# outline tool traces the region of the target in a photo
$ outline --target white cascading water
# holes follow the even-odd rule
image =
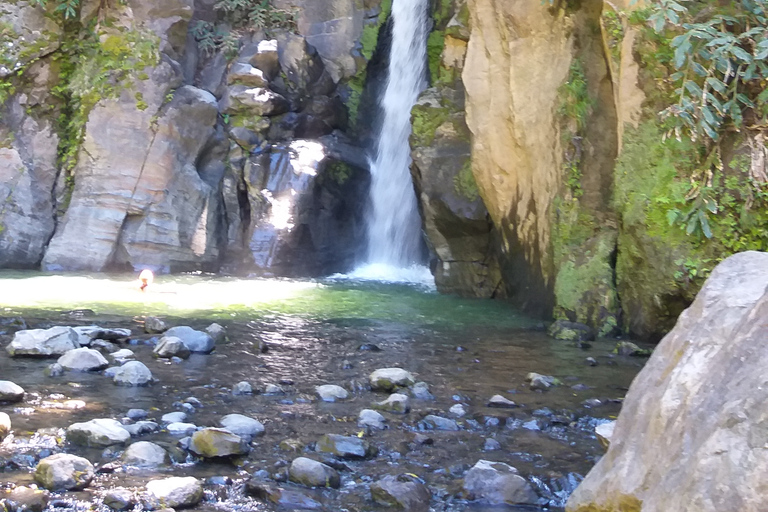
[[[366,264],[354,272],[355,276],[384,280],[423,281],[426,275],[431,280],[427,269],[419,265],[421,254],[421,223],[409,168],[411,163],[409,140],[411,129],[411,109],[427,85],[425,73],[428,11],[428,0],[394,0],[391,13],[393,26],[387,85],[380,103],[383,119],[378,138],[375,158],[371,163],[370,207],[367,217],[368,252]]]

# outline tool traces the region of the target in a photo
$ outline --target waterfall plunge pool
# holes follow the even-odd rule
[[[46,377],[43,370],[56,359],[12,358],[0,350],[0,380],[12,380],[28,391],[23,403],[0,405],[12,419],[14,434],[0,445],[0,479],[8,487],[33,483],[32,470],[41,457],[61,450],[90,458],[97,465],[118,461],[123,447],[84,449],[62,443],[61,428],[95,418],[124,418],[128,409],[146,409],[152,419],[179,409],[190,396],[202,402],[187,419],[199,426],[215,426],[222,415],[240,413],[260,419],[267,433],[253,441],[249,455],[229,461],[200,461],[190,457],[158,470],[124,468],[98,475],[87,491],[60,494],[62,512],[94,508],[106,512],[102,499],[106,490],[120,486],[141,491],[150,479],[190,475],[207,479],[205,499],[198,510],[273,510],[272,506],[243,495],[243,482],[260,471],[280,480],[290,460],[301,455],[322,460],[327,456],[312,451],[313,443],[323,434],[361,435],[380,450],[373,460],[344,462],[341,490],[310,490],[289,482],[277,485],[307,494],[329,510],[383,510],[370,500],[370,483],[387,474],[415,473],[431,487],[433,510],[482,510],[467,503],[461,492],[461,476],[480,459],[504,462],[516,467],[535,487],[543,506],[556,509],[603,452],[593,434],[594,425],[615,417],[626,389],[643,361],[611,354],[615,341],[596,341],[588,351],[546,337],[536,321],[519,314],[503,301],[468,300],[438,295],[419,286],[339,279],[312,281],[226,278],[202,275],[160,276],[146,294],[137,290],[134,275],[48,275],[31,272],[0,272],[0,337],[3,347],[11,340],[14,328],[2,323],[3,318],[23,317],[29,328],[87,325],[130,328],[133,334],[127,347],[150,369],[158,382],[147,388],[118,388],[100,373],[67,373],[59,377]],[[428,384],[435,400],[411,399],[411,412],[404,414],[383,413],[389,422],[387,430],[366,430],[357,426],[357,413],[388,396],[370,391],[367,376],[377,368],[403,367]],[[171,325],[187,325],[201,329],[215,321],[226,327],[229,340],[209,355],[195,355],[177,364],[151,357],[157,336],[143,334],[144,315],[160,316]],[[336,403],[319,402],[313,388],[322,384],[337,384],[350,390],[350,399]],[[460,431],[422,431],[421,420],[429,413],[457,420]],[[531,390],[524,378],[529,371],[557,377],[563,384],[545,392]],[[284,389],[282,394],[232,395],[234,384],[247,380],[256,391],[274,383]],[[154,441],[174,448],[180,439],[162,430],[129,441]],[[487,407],[488,399],[498,393],[520,405],[512,410]],[[294,453],[279,447],[285,439],[296,439],[304,448]],[[461,403],[468,414],[459,418],[448,410]],[[434,444],[419,444],[417,434],[427,435]],[[601,362],[595,368],[584,363],[589,355]]]

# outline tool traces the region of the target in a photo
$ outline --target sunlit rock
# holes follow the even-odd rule
[[[226,329],[218,323],[213,323],[207,327],[206,327],[205,331],[214,341],[215,345],[226,342],[227,340]]]
[[[8,493],[6,501],[10,511],[15,512],[41,512],[47,507],[49,500],[49,493],[44,490],[32,487],[20,486]]]
[[[117,444],[123,444],[130,439],[130,434],[118,421],[110,419],[94,419],[87,422],[73,424],[68,427],[66,436],[68,441],[73,444],[77,445],[93,447],[105,447]]]
[[[43,357],[60,356],[69,351],[80,347],[78,340],[80,336],[70,327],[59,326],[48,329],[43,329],[25,330],[16,332],[12,341],[6,348],[6,349],[11,356],[36,356]]]
[[[149,493],[159,500],[160,504],[165,507],[176,508],[186,508],[191,507],[199,503],[203,497],[203,488],[201,482],[193,477],[173,477],[160,480],[152,480],[146,484],[146,488]]]
[[[119,511],[127,510],[134,507],[136,503],[136,498],[134,494],[130,489],[122,488],[116,488],[110,489],[105,493],[103,500],[104,504],[112,510]]]
[[[247,381],[242,381],[233,386],[232,393],[234,395],[249,395],[253,393],[253,389],[250,383],[246,382]]]
[[[169,327],[166,322],[156,317],[146,317],[144,323],[144,332],[151,334],[158,334],[167,331]]]
[[[99,351],[92,349],[83,347],[83,348],[74,349],[67,352],[58,359],[57,363],[67,370],[84,371],[97,371],[108,367],[109,363]]]
[[[517,505],[528,504],[533,505],[538,503],[538,497],[526,479],[519,475],[515,468],[504,463],[480,460],[466,474],[464,478],[463,490],[469,499],[481,501],[490,505]]]
[[[500,395],[495,395],[491,397],[488,403],[488,407],[503,408],[514,408],[519,406],[516,403]]]
[[[610,445],[610,442],[613,435],[616,423],[614,420],[609,422],[603,423],[595,427],[595,434],[598,440],[603,447],[607,449]]]
[[[328,384],[315,387],[315,390],[320,399],[326,402],[334,402],[347,399],[349,395],[348,391],[340,386]]]
[[[429,510],[429,505],[431,497],[431,493],[426,485],[413,476],[407,475],[393,476],[395,475],[388,475],[371,485],[371,497],[377,503],[384,506],[414,512],[425,512]]]
[[[153,382],[153,377],[151,371],[142,363],[138,361],[130,361],[115,370],[114,369],[113,381],[115,384],[123,386],[144,386]]]
[[[321,437],[316,444],[316,449],[318,452],[329,453],[344,459],[363,459],[375,456],[378,450],[366,441],[357,437],[337,435],[338,434],[328,434]]]
[[[385,400],[377,403],[374,407],[380,410],[397,413],[404,414],[410,411],[410,400],[408,396],[400,393],[393,393]]]
[[[182,359],[186,359],[190,356],[191,352],[185,343],[178,337],[166,335],[162,337],[153,350],[153,355],[160,358],[165,358],[178,357]]]
[[[0,442],[10,433],[11,429],[11,422],[10,418],[8,414],[0,411]]]
[[[289,479],[293,482],[301,484],[310,487],[324,487],[339,488],[340,484],[340,478],[337,471],[323,463],[304,457],[298,457],[292,462],[289,468]]]
[[[200,353],[209,353],[213,351],[215,347],[215,343],[213,338],[208,333],[195,330],[187,326],[178,326],[170,329],[165,332],[165,337],[177,337],[184,343],[191,352]]]
[[[249,450],[249,447],[241,437],[227,430],[218,428],[205,428],[198,431],[193,434],[190,446],[190,450],[196,454],[205,458],[224,457],[246,454]]]
[[[158,445],[147,441],[140,441],[130,445],[122,455],[122,461],[127,465],[145,468],[151,468],[161,466],[167,464],[170,460],[168,454],[165,449]]]
[[[358,418],[358,427],[369,427],[379,429],[385,429],[386,418],[378,412],[374,410],[369,409],[365,409],[360,412]]]
[[[82,489],[89,485],[94,476],[94,470],[93,466],[87,459],[73,455],[61,453],[47,457],[41,460],[36,468],[34,476],[36,482],[44,488],[55,491],[66,490],[77,490]]]
[[[25,392],[23,388],[13,382],[9,381],[2,380],[0,383],[0,402],[18,402],[23,400]]]
[[[184,422],[187,418],[187,414],[183,412],[179,411],[174,411],[176,412],[167,413],[161,416],[161,421],[168,424],[173,423]]]
[[[262,435],[265,433],[264,425],[259,421],[253,418],[239,414],[229,414],[220,419],[219,424],[225,429],[243,438],[250,438]]]
[[[420,424],[425,430],[435,430],[456,431],[460,430],[458,424],[455,420],[434,415],[427,415]]]
[[[399,387],[407,387],[413,385],[415,381],[411,373],[399,368],[385,368],[374,371],[369,378],[372,390],[392,391]]]

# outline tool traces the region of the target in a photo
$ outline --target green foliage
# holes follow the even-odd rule
[[[55,0],[54,12],[61,14],[64,20],[74,19],[78,16],[80,3],[79,0]],[[46,8],[48,5],[49,0],[33,0],[33,3],[41,7]]]
[[[561,117],[576,120],[577,130],[583,130],[588,116],[592,111],[594,104],[594,100],[590,97],[585,73],[582,64],[578,59],[574,59],[569,70],[569,75],[565,83],[560,87],[559,91],[560,105],[559,103],[558,113]]]
[[[457,194],[465,198],[470,201],[476,201],[479,197],[479,190],[472,171],[471,159],[468,158],[457,175],[453,178],[454,184],[454,188]]]
[[[444,32],[435,30],[431,32],[428,37],[427,44],[428,66],[429,64],[430,75],[433,82],[437,81],[440,76],[442,57],[443,50],[445,45],[445,36]]]
[[[200,20],[191,26],[191,33],[198,43],[200,50],[208,55],[221,51],[230,58],[236,54],[239,48],[239,38],[245,31],[264,30],[268,35],[277,30],[297,31],[297,10],[276,8],[270,0],[218,0],[214,5],[214,9],[219,14],[219,18],[215,23]]]
[[[658,32],[677,34],[669,43],[674,52],[673,64],[677,71],[670,78],[676,85],[677,102],[663,111],[661,116],[678,137],[686,135],[696,140],[717,141],[725,129],[738,130],[745,126],[764,125],[768,116],[768,91],[765,86],[768,77],[768,0],[739,0],[726,7],[692,12],[676,0],[659,0],[655,5],[649,20]]]
[[[416,105],[411,112],[412,118],[412,144],[417,147],[425,147],[431,145],[434,141],[437,128],[450,118],[450,114],[449,109],[444,107],[434,107],[427,105]]]
[[[620,13],[612,9],[604,9],[602,16],[603,26],[605,30],[608,48],[614,61],[618,63],[621,58],[621,45],[625,35],[624,25]]]
[[[343,162],[334,160],[326,166],[324,176],[326,176],[339,185],[343,185],[345,183],[351,178],[355,171],[351,166]]]

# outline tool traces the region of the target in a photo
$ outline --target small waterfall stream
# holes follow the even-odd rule
[[[384,94],[380,101],[383,119],[378,138],[375,158],[371,163],[372,182],[370,192],[370,208],[367,218],[368,250],[366,262],[370,273],[384,275],[397,269],[403,269],[420,264],[421,223],[409,168],[411,159],[408,139],[411,132],[410,111],[427,84],[425,71],[428,10],[428,0],[394,0],[392,7],[393,31],[387,83]]]

